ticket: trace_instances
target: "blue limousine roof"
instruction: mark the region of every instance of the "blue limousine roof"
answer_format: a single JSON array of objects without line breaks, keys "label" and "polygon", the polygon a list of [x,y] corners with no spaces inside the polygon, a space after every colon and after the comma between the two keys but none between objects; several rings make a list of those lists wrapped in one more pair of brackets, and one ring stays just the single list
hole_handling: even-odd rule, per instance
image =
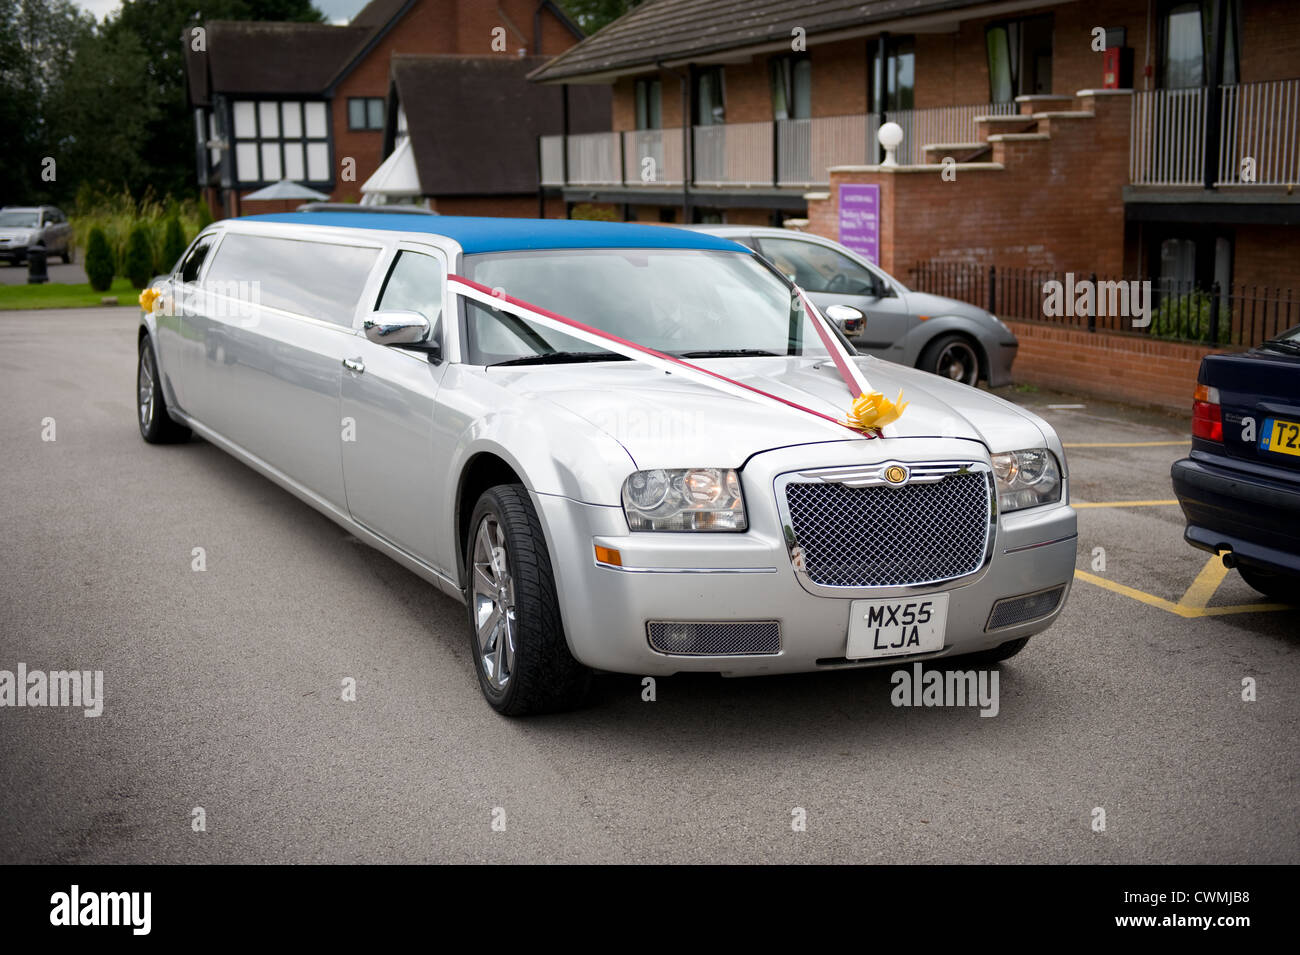
[{"label": "blue limousine roof", "polygon": [[751,251],[739,243],[703,233],[665,226],[578,220],[406,215],[401,214],[353,212],[348,211],[265,214],[241,217],[245,220],[423,233],[445,236],[458,242],[466,254],[523,250],[607,248],[651,248],[738,251]]}]

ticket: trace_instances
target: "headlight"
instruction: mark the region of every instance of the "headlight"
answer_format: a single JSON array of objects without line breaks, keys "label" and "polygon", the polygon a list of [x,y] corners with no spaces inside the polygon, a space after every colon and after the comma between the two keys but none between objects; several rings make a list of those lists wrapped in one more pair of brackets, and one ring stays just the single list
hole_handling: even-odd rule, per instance
[{"label": "headlight", "polygon": [[1007,512],[1039,505],[1058,502],[1061,497],[1061,477],[1059,465],[1054,455],[1046,449],[1040,448],[992,455],[993,470],[997,485],[999,510]]},{"label": "headlight", "polygon": [[691,469],[659,469],[633,472],[624,483],[622,494],[623,507],[632,531],[743,531],[748,528],[738,474],[732,469],[695,468]]}]

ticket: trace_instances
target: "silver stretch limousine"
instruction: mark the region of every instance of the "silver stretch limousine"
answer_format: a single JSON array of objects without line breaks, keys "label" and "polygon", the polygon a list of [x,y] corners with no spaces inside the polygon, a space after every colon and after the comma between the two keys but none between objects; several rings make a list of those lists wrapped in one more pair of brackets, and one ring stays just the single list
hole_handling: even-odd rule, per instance
[{"label": "silver stretch limousine", "polygon": [[704,670],[738,676],[900,663],[965,655],[990,663],[1009,657],[1055,620],[1067,598],[1076,558],[1076,530],[1061,442],[1045,421],[986,392],[858,354],[790,281],[742,245],[698,232],[629,224],[309,212],[226,220],[204,230],[169,274],[140,297],[138,423],[146,442],[182,441],[192,432],[223,448],[465,605],[482,693],[495,709],[511,715],[569,708],[581,702],[593,670],[652,675]]}]

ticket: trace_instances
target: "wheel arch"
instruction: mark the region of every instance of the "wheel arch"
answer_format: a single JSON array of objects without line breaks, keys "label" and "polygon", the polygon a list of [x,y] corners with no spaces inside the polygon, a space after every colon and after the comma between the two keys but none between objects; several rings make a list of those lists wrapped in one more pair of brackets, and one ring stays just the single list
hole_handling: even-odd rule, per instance
[{"label": "wheel arch", "polygon": [[940,317],[929,320],[921,325],[927,335],[918,343],[914,367],[921,370],[921,363],[927,352],[937,341],[945,337],[959,337],[971,345],[975,352],[979,368],[977,381],[988,380],[991,368],[988,351],[983,342],[965,326],[965,321],[959,317]]}]

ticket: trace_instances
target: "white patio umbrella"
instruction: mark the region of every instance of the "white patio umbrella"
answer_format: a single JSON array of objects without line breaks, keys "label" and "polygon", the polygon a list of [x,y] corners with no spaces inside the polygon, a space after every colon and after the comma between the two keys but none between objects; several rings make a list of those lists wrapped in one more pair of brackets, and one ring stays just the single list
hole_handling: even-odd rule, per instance
[{"label": "white patio umbrella", "polygon": [[316,200],[321,201],[330,199],[328,195],[287,179],[283,179],[269,186],[263,188],[243,197],[243,201],[256,200]]}]

